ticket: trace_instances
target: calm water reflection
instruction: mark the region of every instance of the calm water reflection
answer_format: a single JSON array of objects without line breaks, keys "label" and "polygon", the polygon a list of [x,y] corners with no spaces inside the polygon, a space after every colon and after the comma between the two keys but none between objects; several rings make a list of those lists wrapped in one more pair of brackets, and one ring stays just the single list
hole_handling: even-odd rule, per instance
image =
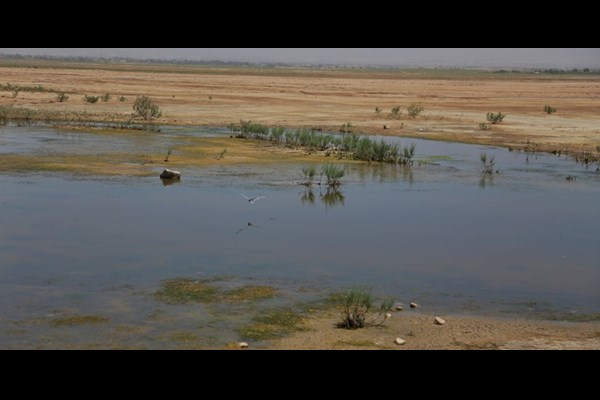
[{"label": "calm water reflection", "polygon": [[[112,323],[98,330],[124,344],[141,340],[147,347],[168,347],[168,326],[198,331],[204,336],[236,340],[231,321],[218,320],[198,307],[164,307],[151,295],[163,279],[181,276],[198,277],[225,276],[240,282],[262,282],[282,289],[285,302],[319,297],[328,291],[359,283],[373,286],[376,292],[393,295],[402,300],[416,299],[434,309],[466,310],[465,304],[477,304],[477,313],[505,311],[505,304],[535,304],[544,308],[586,312],[600,312],[600,173],[554,156],[530,156],[482,146],[416,141],[419,164],[410,169],[389,166],[349,164],[340,190],[297,186],[301,165],[214,167],[186,170],[180,184],[164,187],[157,178],[78,178],[67,175],[36,174],[0,177],[0,347],[47,347],[93,333],[94,328],[82,327],[66,337],[43,322],[54,315],[68,312],[108,315]],[[27,151],[19,137],[38,143],[24,131],[0,129],[0,152]],[[495,154],[499,174],[482,177],[479,171],[479,153]],[[116,326],[134,324],[143,340],[122,339]],[[239,193],[267,197],[251,205]],[[45,131],[32,134],[47,139],[61,134]],[[577,181],[567,182],[566,175],[577,175]],[[199,329],[198,318],[206,323]]]}]

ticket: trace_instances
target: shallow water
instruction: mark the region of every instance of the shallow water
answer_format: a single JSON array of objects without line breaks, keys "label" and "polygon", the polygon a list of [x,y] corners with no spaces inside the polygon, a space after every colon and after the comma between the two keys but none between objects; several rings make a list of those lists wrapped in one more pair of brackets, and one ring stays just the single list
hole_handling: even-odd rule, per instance
[{"label": "shallow water", "polygon": [[[600,312],[600,174],[566,159],[548,155],[524,154],[491,147],[402,139],[401,144],[416,142],[418,163],[411,169],[377,165],[349,165],[339,194],[313,188],[312,195],[296,183],[301,177],[299,165],[218,166],[184,171],[181,183],[166,187],[156,178],[105,178],[43,173],[0,177],[0,348],[109,347],[156,347],[217,346],[239,338],[235,329],[261,308],[312,300],[356,284],[372,286],[377,294],[393,296],[401,302],[417,301],[432,311],[502,315]],[[222,134],[223,130],[171,129],[152,138],[137,134],[123,136],[63,133],[49,129],[0,127],[0,154],[62,151],[91,152],[159,146],[178,135]],[[152,296],[164,279],[176,277],[221,278],[216,284],[227,287],[262,283],[280,288],[280,297],[243,306],[166,305]],[[57,328],[48,322],[60,315],[104,315],[110,322]],[[479,153],[495,155],[500,173],[482,178],[479,169]],[[251,205],[241,194],[267,196]],[[577,181],[565,181],[568,175],[577,175]]]}]

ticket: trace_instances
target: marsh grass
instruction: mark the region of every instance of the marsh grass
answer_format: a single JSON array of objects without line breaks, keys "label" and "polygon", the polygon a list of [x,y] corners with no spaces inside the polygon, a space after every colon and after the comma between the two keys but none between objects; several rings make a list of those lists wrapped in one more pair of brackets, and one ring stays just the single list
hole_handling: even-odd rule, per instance
[{"label": "marsh grass", "polygon": [[350,329],[357,329],[369,326],[381,326],[386,320],[385,315],[393,304],[393,299],[385,299],[377,308],[374,304],[374,298],[371,293],[371,290],[364,287],[353,287],[343,296],[339,299],[341,304],[341,319],[338,325],[339,328]]},{"label": "marsh grass", "polygon": [[268,310],[254,318],[252,322],[240,328],[238,332],[243,339],[256,340],[267,340],[285,336],[297,331],[301,331],[305,329],[303,326],[304,316],[289,308],[282,308],[280,309]]},{"label": "marsh grass", "polygon": [[228,126],[231,132],[237,132],[236,138],[260,140],[268,141],[289,148],[306,148],[309,152],[316,151],[326,151],[326,155],[334,154],[341,158],[345,156],[356,160],[374,162],[397,164],[405,166],[410,166],[415,153],[415,143],[401,148],[398,144],[394,144],[373,140],[367,136],[350,133],[351,123],[343,124],[341,130],[343,134],[337,135],[322,133],[318,133],[313,129],[300,128],[294,131],[287,131],[281,127],[273,128],[250,121],[241,120],[239,125],[231,122]]},{"label": "marsh grass", "polygon": [[481,153],[480,155],[481,171],[484,174],[491,174],[494,172],[495,168],[495,156],[488,157],[487,153]]},{"label": "marsh grass", "polygon": [[327,179],[327,185],[331,187],[339,186],[341,183],[341,179],[345,174],[345,168],[338,166],[334,164],[327,164],[322,167],[322,173]]},{"label": "marsh grass", "polygon": [[71,326],[87,324],[95,324],[104,323],[108,322],[108,318],[100,316],[90,315],[71,315],[57,318],[50,321],[50,325],[57,327],[66,326]]},{"label": "marsh grass", "polygon": [[311,186],[314,184],[314,180],[316,175],[316,168],[314,165],[310,165],[302,168],[302,172],[304,177],[304,181],[301,183],[306,186]]}]

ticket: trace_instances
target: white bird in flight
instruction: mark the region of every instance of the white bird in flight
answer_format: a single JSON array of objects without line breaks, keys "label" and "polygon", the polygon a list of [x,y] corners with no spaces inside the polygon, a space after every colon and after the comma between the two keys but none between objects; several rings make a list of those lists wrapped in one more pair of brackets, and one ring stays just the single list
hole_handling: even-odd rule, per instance
[{"label": "white bird in flight", "polygon": [[263,199],[267,197],[265,196],[249,197],[243,194],[239,194],[243,197],[250,203],[253,204],[257,201],[261,199]]}]

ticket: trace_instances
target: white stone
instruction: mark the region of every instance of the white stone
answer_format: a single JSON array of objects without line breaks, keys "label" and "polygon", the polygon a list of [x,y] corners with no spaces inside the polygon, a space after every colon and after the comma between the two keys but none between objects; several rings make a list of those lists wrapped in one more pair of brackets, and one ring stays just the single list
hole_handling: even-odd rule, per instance
[{"label": "white stone", "polygon": [[413,302],[414,303],[410,303],[410,308],[417,308],[418,306],[418,304]]},{"label": "white stone", "polygon": [[401,311],[403,310],[403,306],[401,305],[396,305],[395,310],[397,311]]},{"label": "white stone", "polygon": [[394,342],[398,345],[403,345],[407,342],[406,341],[399,337],[397,337]]},{"label": "white stone", "polygon": [[244,342],[239,342],[238,345],[238,347],[242,348],[246,348],[250,345],[248,343]]},{"label": "white stone", "polygon": [[388,319],[392,317],[392,314],[388,312],[388,313],[385,314],[385,318]]},{"label": "white stone", "polygon": [[445,320],[441,318],[436,316],[434,320],[434,324],[440,325],[444,325],[446,322]]}]

